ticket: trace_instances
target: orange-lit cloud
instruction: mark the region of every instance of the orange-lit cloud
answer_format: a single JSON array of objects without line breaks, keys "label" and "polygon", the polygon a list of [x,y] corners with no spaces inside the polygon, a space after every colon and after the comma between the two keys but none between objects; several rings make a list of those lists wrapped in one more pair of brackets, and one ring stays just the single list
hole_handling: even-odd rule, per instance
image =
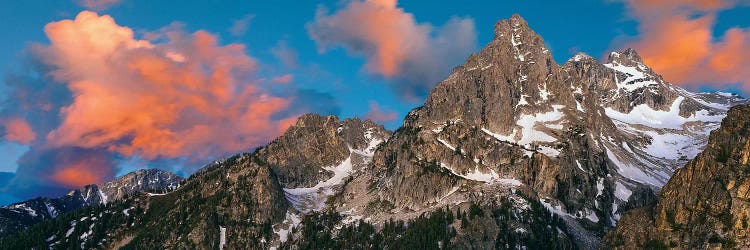
[{"label": "orange-lit cloud", "polygon": [[272,78],[272,82],[279,83],[290,83],[293,79],[293,75],[289,74],[284,74],[284,75]]},{"label": "orange-lit cloud", "polygon": [[[290,85],[269,84],[257,71],[260,63],[246,53],[244,44],[221,44],[217,36],[205,31],[186,33],[180,25],[173,25],[136,37],[132,29],[118,24],[109,16],[84,10],[73,19],[49,23],[44,30],[49,40],[49,44],[33,44],[27,53],[31,62],[30,73],[11,74],[6,77],[7,97],[0,112],[0,139],[18,141],[29,145],[29,149],[18,161],[17,174],[7,190],[18,197],[57,196],[71,188],[111,180],[122,162],[132,159],[148,163],[149,168],[167,162],[179,162],[180,170],[189,173],[202,164],[233,153],[247,151],[264,144],[282,133],[295,122],[297,115],[309,112],[337,115],[340,106],[332,95],[312,89],[300,89]],[[291,82],[294,76],[281,73],[275,82]]]},{"label": "orange-lit cloud", "polygon": [[397,7],[397,0],[374,0],[360,1],[356,0],[348,3],[343,9],[329,15],[324,8],[319,8],[314,21],[307,25],[309,34],[317,43],[320,51],[324,51],[332,47],[340,46],[346,49],[349,53],[366,57],[367,61],[365,68],[368,72],[378,74],[388,78],[399,80],[394,88],[406,97],[423,96],[439,81],[448,74],[451,68],[461,63],[476,46],[476,33],[472,19],[451,18],[443,27],[436,29],[431,25],[417,23],[413,15]]},{"label": "orange-lit cloud", "polygon": [[33,50],[49,65],[55,68],[50,74],[57,80],[66,84],[74,96],[73,103],[61,110],[63,123],[47,135],[48,144],[55,147],[72,146],[86,148],[104,148],[128,157],[136,155],[145,159],[180,157],[199,158],[246,150],[270,140],[289,125],[274,116],[287,108],[291,100],[270,95],[259,88],[255,83],[256,60],[246,55],[242,44],[220,45],[216,36],[204,31],[187,34],[177,31],[167,32],[168,42],[160,43],[135,39],[131,29],[117,24],[111,17],[83,11],[73,20],[66,20],[48,24],[44,29],[50,41],[50,46],[38,46]]},{"label": "orange-lit cloud", "polygon": [[364,118],[370,120],[383,123],[388,122],[394,121],[398,118],[396,112],[391,110],[382,110],[380,106],[379,106],[377,102],[371,101],[369,104],[370,109],[364,116]]},{"label": "orange-lit cloud", "polygon": [[113,6],[120,3],[122,1],[120,0],[76,0],[79,4],[89,9],[96,10],[103,10]]},{"label": "orange-lit cloud", "polygon": [[69,156],[57,163],[50,176],[50,179],[60,185],[71,188],[75,188],[91,184],[103,183],[113,176],[114,172],[110,162],[108,159],[91,155],[76,155],[74,156]]},{"label": "orange-lit cloud", "polygon": [[18,160],[18,167],[15,178],[9,185],[7,190],[3,190],[19,197],[56,196],[75,188],[90,184],[97,184],[112,179],[116,173],[115,160],[115,155],[103,149],[88,149],[76,147],[48,148],[33,148]]},{"label": "orange-lit cloud", "polygon": [[736,6],[740,2],[728,0],[690,0],[686,1],[668,0],[659,1],[649,0],[625,0],[633,17],[639,21],[639,36],[624,46],[636,48],[642,56],[645,63],[664,76],[666,80],[693,88],[706,85],[718,88],[730,84],[742,84],[745,91],[750,91],[750,55],[750,29],[732,28],[728,30],[718,39],[714,39],[715,23],[720,10]]},{"label": "orange-lit cloud", "polygon": [[1,120],[0,123],[4,127],[5,131],[5,138],[6,140],[18,142],[24,144],[28,144],[36,139],[36,135],[26,120],[18,118],[14,118],[3,122]]}]

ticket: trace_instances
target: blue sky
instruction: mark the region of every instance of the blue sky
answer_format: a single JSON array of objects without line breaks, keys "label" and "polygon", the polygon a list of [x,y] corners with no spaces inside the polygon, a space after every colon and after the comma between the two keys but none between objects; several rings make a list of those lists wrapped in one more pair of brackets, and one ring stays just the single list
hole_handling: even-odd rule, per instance
[{"label": "blue sky", "polygon": [[[396,6],[382,5],[406,24],[429,31],[421,37],[413,34],[386,34],[406,39],[423,38],[434,44],[417,46],[427,51],[416,55],[442,61],[424,72],[441,72],[414,78],[404,68],[393,74],[374,65],[380,62],[375,48],[383,41],[360,33],[344,34],[358,23],[336,23],[360,1],[166,1],[120,0],[109,6],[87,6],[81,1],[8,1],[0,12],[0,69],[6,83],[11,75],[34,75],[34,79],[46,71],[28,73],[30,65],[42,65],[46,68],[60,67],[29,48],[36,46],[54,48],[44,30],[45,25],[62,20],[74,19],[84,10],[111,16],[117,25],[134,31],[136,39],[150,40],[150,35],[176,30],[189,34],[202,30],[219,39],[219,46],[243,43],[246,56],[258,62],[254,79],[267,95],[298,100],[293,106],[268,118],[276,124],[284,123],[280,117],[303,111],[335,114],[343,118],[355,116],[377,118],[391,130],[401,125],[401,118],[411,109],[420,105],[427,93],[404,94],[404,88],[416,88],[426,92],[435,82],[413,83],[414,79],[440,79],[448,75],[450,67],[460,65],[470,52],[475,52],[492,39],[494,23],[517,12],[526,19],[531,27],[542,36],[558,62],[562,63],[579,51],[600,58],[609,52],[631,46],[644,48],[643,58],[660,59],[659,48],[650,47],[650,27],[658,27],[664,20],[653,17],[654,9],[667,16],[685,17],[688,21],[710,16],[710,23],[702,27],[711,33],[705,47],[711,48],[705,55],[686,67],[698,67],[720,53],[727,31],[733,29],[747,42],[750,19],[745,18],[750,9],[746,3],[706,7],[695,1],[667,1],[669,6],[653,6],[644,0],[564,1],[458,1],[454,2],[414,1],[398,2]],[[0,84],[0,97],[4,100],[0,115],[4,122],[19,118],[29,123],[36,136],[32,141],[12,139],[9,128],[0,131],[0,172],[17,172],[19,158],[31,151],[52,150],[47,134],[59,128],[67,114],[58,111],[40,113],[52,116],[51,121],[39,126],[38,116],[31,117],[15,102],[17,85]],[[216,150],[197,160],[187,156],[194,151],[169,154],[124,153],[106,145],[69,142],[72,146],[104,151],[115,167],[104,179],[136,168],[156,166],[188,173],[201,162],[264,144],[255,139],[242,150],[227,148]],[[674,82],[693,90],[724,90],[741,93],[749,76],[730,67],[725,78],[714,77],[716,72],[701,73],[695,82]],[[433,51],[452,47],[439,40],[442,31],[464,31],[464,43],[452,54]],[[422,58],[408,58],[414,54],[409,52],[397,59],[400,67],[412,62],[419,63]],[[131,137],[122,137],[109,143],[128,143]],[[693,37],[674,37],[675,41],[690,41]],[[64,80],[54,79],[64,88],[71,85]],[[61,102],[59,109],[71,105],[71,100]],[[63,89],[62,93],[76,100],[76,96]],[[312,36],[315,32],[328,34],[321,37]],[[738,68],[749,61],[736,62]],[[332,23],[322,23],[327,17]],[[40,94],[39,99],[51,98]],[[287,55],[285,62],[279,54]],[[236,26],[243,23],[246,29]]]}]

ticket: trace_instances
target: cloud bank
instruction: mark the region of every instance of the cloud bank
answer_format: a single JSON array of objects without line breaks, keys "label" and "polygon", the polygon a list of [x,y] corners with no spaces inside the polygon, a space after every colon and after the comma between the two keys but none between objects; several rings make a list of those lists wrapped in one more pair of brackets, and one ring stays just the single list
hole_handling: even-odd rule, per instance
[{"label": "cloud bank", "polygon": [[0,115],[3,139],[29,145],[32,149],[19,160],[16,178],[3,191],[14,192],[20,196],[47,195],[87,184],[98,183],[111,179],[117,171],[117,162],[131,157],[156,162],[172,159],[181,159],[190,164],[202,164],[221,156],[249,150],[276,137],[292,124],[301,113],[323,111],[338,112],[337,104],[330,95],[307,90],[296,90],[292,86],[284,93],[273,93],[267,85],[293,81],[289,74],[268,82],[258,75],[259,61],[246,54],[244,44],[221,44],[216,35],[200,30],[189,34],[178,28],[166,28],[150,34],[151,40],[137,39],[130,28],[118,25],[112,17],[84,10],[73,19],[49,23],[44,29],[50,43],[31,45],[32,73],[7,77],[6,81],[11,91]]}]

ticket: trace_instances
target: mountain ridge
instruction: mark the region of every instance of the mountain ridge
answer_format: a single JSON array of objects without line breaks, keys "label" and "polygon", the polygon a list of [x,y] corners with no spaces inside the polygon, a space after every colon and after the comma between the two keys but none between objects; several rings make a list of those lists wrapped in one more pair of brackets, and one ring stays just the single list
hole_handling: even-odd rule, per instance
[{"label": "mountain ridge", "polygon": [[62,214],[72,212],[86,207],[106,204],[110,202],[122,199],[126,196],[139,192],[156,191],[164,191],[177,188],[182,178],[172,173],[156,169],[141,169],[129,173],[101,185],[91,184],[78,189],[72,190],[66,194],[57,198],[38,197],[33,199],[14,203],[0,208],[0,237],[9,235],[45,220],[53,219]]}]

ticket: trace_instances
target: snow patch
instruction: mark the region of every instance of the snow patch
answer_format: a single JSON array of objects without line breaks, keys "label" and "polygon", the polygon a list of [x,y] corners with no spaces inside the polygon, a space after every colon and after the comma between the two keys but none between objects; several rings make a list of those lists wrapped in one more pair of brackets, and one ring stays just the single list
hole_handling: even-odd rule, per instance
[{"label": "snow patch", "polygon": [[129,213],[130,210],[134,208],[132,207],[125,209],[122,211],[125,216],[130,216]]},{"label": "snow patch", "polygon": [[[519,131],[517,127],[508,135],[503,135],[495,133],[482,127],[482,131],[499,140],[518,144],[523,146],[526,148],[534,148],[532,143],[537,142],[554,142],[558,140],[544,132],[535,129],[537,124],[541,124],[548,128],[559,129],[563,128],[562,124],[552,122],[558,121],[563,117],[563,113],[559,110],[565,106],[561,105],[552,105],[553,111],[528,115],[522,115],[516,123],[517,125],[521,127],[521,138],[518,140],[515,139]],[[544,146],[538,151],[552,157],[558,156],[560,152],[557,150],[547,146]]]},{"label": "snow patch", "polygon": [[517,107],[523,105],[527,105],[529,104],[526,99],[526,95],[524,95],[522,94],[518,103],[517,103],[515,107]]},{"label": "snow patch", "polygon": [[615,197],[616,197],[622,201],[628,201],[629,197],[632,195],[632,191],[628,189],[625,185],[618,181],[618,182],[615,183]]},{"label": "snow patch", "polygon": [[661,133],[652,131],[641,131],[645,134],[651,137],[651,144],[645,147],[643,150],[650,155],[653,156],[666,159],[671,159],[676,160],[682,157],[689,159],[694,158],[697,154],[701,152],[701,144],[695,139],[689,136],[665,132]]},{"label": "snow patch", "polygon": [[495,183],[497,183],[510,186],[520,186],[524,184],[519,180],[515,179],[513,179],[501,178],[495,180]]},{"label": "snow patch", "polygon": [[603,64],[607,67],[619,72],[626,74],[628,78],[621,80],[616,75],[616,83],[619,89],[623,89],[629,92],[640,88],[659,84],[656,81],[652,80],[643,72],[638,69],[640,68],[642,69],[646,67],[642,65],[637,65],[640,67],[634,67],[626,66],[615,63],[611,64]]},{"label": "snow patch", "polygon": [[99,195],[101,199],[101,203],[103,204],[107,204],[108,198],[108,196],[100,190],[98,190]]},{"label": "snow patch", "polygon": [[581,53],[577,54],[572,58],[572,60],[577,62],[583,60],[586,56],[583,54],[579,54]]},{"label": "snow patch", "polygon": [[[277,225],[278,229],[274,229],[274,233],[278,235],[279,237],[279,241],[283,243],[287,241],[288,239],[289,234],[293,228],[296,228],[301,222],[301,221],[300,217],[296,214],[287,211],[286,215],[285,220],[280,223],[280,225]],[[282,228],[285,227],[287,228]]]},{"label": "snow patch", "polygon": [[576,160],[577,167],[582,171],[586,173],[588,172],[584,169],[579,161],[580,160]]},{"label": "snow patch", "polygon": [[537,151],[551,157],[558,157],[561,152],[558,150],[554,148],[547,146],[539,146]]},{"label": "snow patch", "polygon": [[540,198],[539,200],[542,205],[549,211],[560,216],[562,216],[575,217],[562,210],[562,207],[559,205],[553,205],[546,200],[547,199]]},{"label": "snow patch", "polygon": [[599,218],[595,213],[594,211],[587,210],[586,218],[591,221],[595,223],[599,222]]},{"label": "snow patch", "polygon": [[475,166],[473,171],[466,174],[462,174],[457,172],[446,164],[441,162],[440,166],[448,170],[453,174],[457,176],[461,177],[465,179],[478,181],[487,183],[495,179],[500,178],[495,171],[490,169],[490,173],[484,173],[479,170],[479,165]]},{"label": "snow patch", "polygon": [[447,142],[444,140],[440,138],[436,139],[446,147],[452,151],[455,151],[456,149],[456,148],[452,146]]},{"label": "snow patch", "polygon": [[597,193],[596,197],[597,197],[603,194],[604,187],[603,182],[604,184],[604,178],[599,178],[596,184],[597,188]]},{"label": "snow patch", "polygon": [[73,232],[75,229],[77,222],[78,221],[72,221],[71,224],[71,228],[66,232],[65,236],[66,238],[70,236]]},{"label": "snow patch", "polygon": [[605,146],[608,158],[618,167],[618,173],[625,177],[638,182],[655,186],[662,186],[663,182],[656,179],[639,168],[630,164],[622,162],[610,149]]},{"label": "snow patch", "polygon": [[219,226],[220,236],[219,250],[223,250],[226,243],[226,228],[221,226]]},{"label": "snow patch", "polygon": [[334,194],[333,187],[342,183],[351,174],[353,170],[350,156],[337,166],[326,168],[326,170],[334,172],[334,176],[311,187],[305,188],[294,188],[292,189],[284,188],[286,198],[292,203],[295,208],[302,212],[319,211],[323,208],[328,197]]},{"label": "snow patch", "polygon": [[576,107],[578,111],[585,112],[585,110],[582,105],[581,105],[579,101],[576,100]]},{"label": "snow patch", "polygon": [[543,89],[541,88],[539,88],[539,92],[540,96],[542,99],[543,100],[548,100],[548,97],[550,93],[547,91],[546,84],[545,84]]},{"label": "snow patch", "polygon": [[48,214],[53,218],[56,218],[58,216],[58,212],[55,207],[48,203],[49,202],[44,202],[44,204]]},{"label": "snow patch", "polygon": [[627,114],[619,112],[611,108],[606,108],[605,112],[608,117],[630,124],[639,124],[654,128],[664,128],[682,130],[682,126],[687,122],[695,121],[710,122],[720,122],[725,117],[722,115],[711,115],[705,110],[701,110],[687,118],[683,117],[679,115],[680,109],[680,104],[684,101],[685,97],[679,95],[675,100],[670,107],[669,111],[654,110],[646,104],[643,104],[636,106]]},{"label": "snow patch", "polygon": [[454,175],[461,177],[468,180],[472,180],[487,183],[491,183],[510,186],[521,186],[523,183],[516,179],[501,178],[493,169],[489,169],[489,173],[482,172],[479,168],[479,165],[475,165],[475,167],[472,171],[465,174],[461,174],[446,164],[441,162],[440,166],[450,171]]}]

